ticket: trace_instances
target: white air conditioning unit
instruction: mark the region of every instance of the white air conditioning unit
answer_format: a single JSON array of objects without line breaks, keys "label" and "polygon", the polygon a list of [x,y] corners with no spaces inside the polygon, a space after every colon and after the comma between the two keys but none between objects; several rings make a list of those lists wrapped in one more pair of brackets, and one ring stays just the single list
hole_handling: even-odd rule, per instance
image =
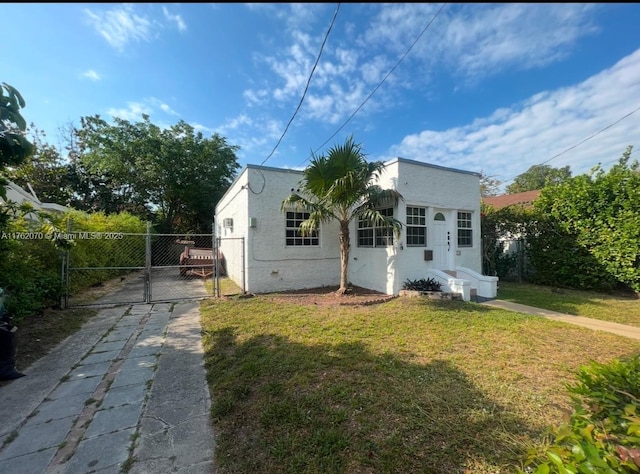
[{"label": "white air conditioning unit", "polygon": [[228,228],[232,228],[233,226],[233,219],[231,218],[224,218],[223,221],[223,227]]}]

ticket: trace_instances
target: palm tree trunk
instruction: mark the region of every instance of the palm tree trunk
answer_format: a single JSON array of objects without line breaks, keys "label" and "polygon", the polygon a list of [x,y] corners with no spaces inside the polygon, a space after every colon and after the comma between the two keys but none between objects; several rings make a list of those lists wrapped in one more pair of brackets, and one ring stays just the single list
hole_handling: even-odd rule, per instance
[{"label": "palm tree trunk", "polygon": [[350,244],[349,225],[348,221],[341,221],[340,224],[339,240],[340,244],[341,268],[340,286],[337,292],[339,294],[345,294],[348,288],[348,268]]}]

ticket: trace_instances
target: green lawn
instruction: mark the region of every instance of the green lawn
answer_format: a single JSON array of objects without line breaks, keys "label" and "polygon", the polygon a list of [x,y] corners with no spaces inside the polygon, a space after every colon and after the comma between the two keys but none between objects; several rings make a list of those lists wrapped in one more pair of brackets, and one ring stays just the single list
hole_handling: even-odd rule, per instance
[{"label": "green lawn", "polygon": [[216,435],[216,468],[218,473],[406,473],[513,473],[527,447],[539,442],[547,426],[557,423],[571,410],[565,384],[573,382],[576,369],[592,360],[603,362],[640,351],[639,341],[472,303],[401,298],[377,305],[358,307],[304,306],[271,301],[266,295],[245,299],[204,301],[201,306],[207,375],[212,398],[212,414]]},{"label": "green lawn", "polygon": [[532,306],[564,313],[620,323],[640,327],[640,300],[636,298],[620,296],[614,296],[600,293],[557,288],[530,284],[499,281],[498,299]]}]

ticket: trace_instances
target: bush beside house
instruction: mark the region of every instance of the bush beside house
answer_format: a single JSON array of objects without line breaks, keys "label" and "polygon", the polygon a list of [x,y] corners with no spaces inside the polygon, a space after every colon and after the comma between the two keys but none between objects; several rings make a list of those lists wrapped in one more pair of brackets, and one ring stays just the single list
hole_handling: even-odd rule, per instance
[{"label": "bush beside house", "polygon": [[[515,200],[504,206],[494,205],[499,198],[506,202],[507,196],[484,199],[482,213],[483,259],[484,273],[496,275],[503,279],[514,278],[540,284],[600,291],[625,290],[640,291],[640,166],[637,161],[630,162],[631,147],[629,147],[617,163],[607,173],[598,165],[589,173],[570,178],[560,183],[544,187],[534,200]],[[521,242],[521,253],[504,252],[504,242],[516,238]]]}]

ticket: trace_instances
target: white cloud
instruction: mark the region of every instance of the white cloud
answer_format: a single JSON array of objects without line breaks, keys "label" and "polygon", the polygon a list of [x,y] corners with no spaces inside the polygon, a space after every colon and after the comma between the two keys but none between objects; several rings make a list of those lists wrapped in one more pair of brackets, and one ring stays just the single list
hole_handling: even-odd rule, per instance
[{"label": "white cloud", "polygon": [[507,68],[528,69],[543,67],[566,57],[577,40],[596,31],[590,20],[590,15],[595,5],[583,4],[502,4],[483,9],[474,9],[468,17],[456,16],[448,22],[442,45],[442,59],[447,59],[457,73],[472,78],[493,75]]},{"label": "white cloud", "polygon": [[180,32],[186,31],[187,27],[187,26],[180,14],[171,14],[167,8],[163,6],[163,12],[166,19],[171,22],[175,22],[177,27]]},{"label": "white cloud", "polygon": [[[597,6],[590,4],[493,4],[447,5],[399,66],[388,78],[389,72],[434,17],[440,4],[398,4],[364,5],[344,7],[358,9],[360,23],[356,26],[339,24],[347,36],[339,37],[337,25],[324,48],[322,59],[312,79],[307,100],[297,120],[313,119],[337,123],[348,118],[385,77],[385,82],[367,104],[367,108],[358,113],[359,119],[369,113],[398,105],[398,95],[402,89],[418,89],[428,95],[428,85],[434,73],[448,73],[454,76],[453,87],[473,83],[483,77],[497,74],[507,69],[528,69],[544,67],[567,56],[578,39],[596,31],[590,19]],[[277,49],[282,52],[261,59],[275,75],[274,85],[244,92],[246,98],[253,106],[269,98],[292,106],[300,99],[328,25],[319,26],[318,18],[331,18],[298,4],[290,7],[249,7],[256,10],[272,12],[277,16],[290,15],[297,19],[305,18],[309,21],[287,21],[289,46]],[[325,4],[323,13],[331,10]],[[310,22],[308,14],[316,18]],[[374,10],[373,18],[367,14]],[[344,20],[339,13],[338,22]]]},{"label": "white cloud", "polygon": [[[640,110],[592,138],[588,139],[639,107],[640,87],[640,49],[613,66],[573,86],[537,94],[520,104],[515,104],[507,109],[498,109],[491,116],[479,119],[468,125],[440,131],[428,130],[407,136],[397,145],[391,147],[385,159],[397,156],[473,171],[482,171],[507,183],[533,165],[545,163],[553,167],[570,166],[573,175],[585,173],[598,163],[610,164],[619,158],[628,145],[640,146]],[[566,151],[586,139],[588,140],[571,150]]]},{"label": "white cloud", "polygon": [[85,71],[82,75],[82,77],[87,78],[93,81],[98,81],[102,78],[101,77],[98,73],[92,69]]},{"label": "white cloud", "polygon": [[312,3],[284,3],[280,4],[276,3],[246,3],[245,6],[251,11],[268,14],[285,22],[286,27],[291,29],[298,30],[305,27],[309,27],[316,22],[320,11],[326,11],[326,5],[321,3],[316,4]]},{"label": "white cloud", "polygon": [[127,121],[136,122],[142,120],[142,114],[149,115],[154,111],[149,105],[143,103],[137,102],[127,102],[127,108],[109,108],[107,113],[113,117],[117,117]]},{"label": "white cloud", "polygon": [[[111,46],[121,52],[130,44],[143,41],[147,42],[158,37],[158,30],[167,27],[167,23],[163,23],[137,11],[142,7],[130,4],[126,4],[107,10],[101,11],[84,9],[90,24]],[[187,26],[181,15],[172,13],[163,5],[162,10],[166,22],[177,27],[180,32],[186,31]]]},{"label": "white cloud", "polygon": [[[261,116],[249,116],[245,114],[241,114],[238,116],[230,119],[220,126],[215,129],[215,132],[227,138],[229,143],[240,146],[239,157],[243,157],[250,156],[253,162],[260,162],[267,156],[265,150],[273,148],[280,137],[284,129],[284,125],[279,121]],[[261,156],[264,152],[265,156]]]},{"label": "white cloud", "polygon": [[125,5],[105,11],[95,12],[85,8],[85,12],[95,30],[114,48],[122,52],[130,42],[149,41],[152,36],[152,28],[153,22],[146,17],[136,14],[131,5]]},{"label": "white cloud", "polygon": [[161,100],[154,97],[146,99],[145,98],[145,102],[155,109],[159,109],[166,113],[166,114],[176,116],[180,116],[180,114],[174,110],[167,104]]},{"label": "white cloud", "polygon": [[114,117],[118,117],[130,121],[138,121],[142,119],[142,114],[151,115],[157,115],[161,112],[168,115],[175,116],[180,116],[180,113],[176,112],[173,108],[163,101],[155,97],[151,97],[137,101],[127,102],[127,108],[109,108],[107,113]]}]

